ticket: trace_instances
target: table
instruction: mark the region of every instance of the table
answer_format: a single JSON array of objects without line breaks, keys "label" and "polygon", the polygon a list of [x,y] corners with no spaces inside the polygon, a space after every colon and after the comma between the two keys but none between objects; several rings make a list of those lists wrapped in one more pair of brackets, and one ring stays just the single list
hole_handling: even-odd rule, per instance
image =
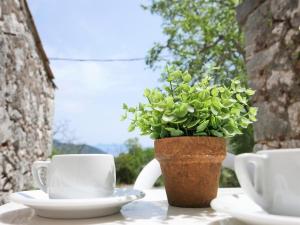
[{"label": "table", "polygon": [[[120,213],[110,216],[100,218],[71,220],[64,220],[43,218],[35,215],[33,210],[22,205],[14,203],[9,203],[0,207],[0,224],[29,225],[96,225],[100,224],[109,225],[140,225],[144,224],[148,225],[155,224],[161,224],[165,225],[180,224],[187,225],[191,224],[204,225],[242,225],[244,224],[232,218],[228,215],[216,212],[210,208],[201,209],[197,208],[181,208],[169,206],[166,199],[165,189],[160,188],[156,189],[145,190],[146,197],[140,200],[131,203],[123,207]],[[242,190],[238,188],[220,188],[217,195],[225,195],[234,193],[238,194],[242,193]]]}]

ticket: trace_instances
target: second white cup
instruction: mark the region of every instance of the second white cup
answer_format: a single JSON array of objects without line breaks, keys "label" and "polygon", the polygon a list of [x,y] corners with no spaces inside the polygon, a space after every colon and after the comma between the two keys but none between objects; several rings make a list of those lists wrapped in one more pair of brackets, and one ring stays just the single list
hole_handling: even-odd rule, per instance
[{"label": "second white cup", "polygon": [[[260,151],[255,154],[244,154],[238,155],[235,159],[235,171],[241,186],[252,199],[265,210],[270,213],[275,214],[293,216],[300,216],[300,174],[299,176],[300,168],[300,149],[282,149],[280,150],[270,150]],[[251,171],[250,164],[253,167]]]}]

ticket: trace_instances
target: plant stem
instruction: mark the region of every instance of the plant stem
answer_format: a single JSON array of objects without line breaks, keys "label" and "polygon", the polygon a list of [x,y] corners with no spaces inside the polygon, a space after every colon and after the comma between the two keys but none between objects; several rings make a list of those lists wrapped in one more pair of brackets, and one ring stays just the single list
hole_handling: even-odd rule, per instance
[{"label": "plant stem", "polygon": [[175,99],[173,87],[171,81],[168,83],[170,84],[171,94],[173,98],[174,101]]},{"label": "plant stem", "polygon": [[150,97],[146,97],[149,103],[151,104],[151,102],[149,98]]}]

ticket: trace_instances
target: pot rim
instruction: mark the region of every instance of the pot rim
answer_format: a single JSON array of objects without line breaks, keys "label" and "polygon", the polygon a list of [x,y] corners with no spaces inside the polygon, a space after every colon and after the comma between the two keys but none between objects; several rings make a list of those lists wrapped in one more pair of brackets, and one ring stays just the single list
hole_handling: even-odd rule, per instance
[{"label": "pot rim", "polygon": [[156,139],[154,141],[170,140],[171,139],[184,139],[188,138],[199,139],[215,139],[224,140],[227,138],[223,137],[209,136],[179,136],[175,137],[168,137]]},{"label": "pot rim", "polygon": [[195,159],[200,160],[198,159],[206,160],[212,156],[218,158],[220,155],[224,160],[226,153],[226,142],[225,138],[205,136],[183,136],[179,137],[175,137],[158,139],[154,142],[155,156],[158,160],[179,159]]}]

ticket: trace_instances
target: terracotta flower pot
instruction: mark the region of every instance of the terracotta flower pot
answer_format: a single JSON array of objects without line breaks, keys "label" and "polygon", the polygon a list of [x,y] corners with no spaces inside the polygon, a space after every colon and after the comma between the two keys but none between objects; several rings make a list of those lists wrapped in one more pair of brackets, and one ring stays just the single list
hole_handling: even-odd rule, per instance
[{"label": "terracotta flower pot", "polygon": [[160,163],[163,176],[169,204],[173,206],[184,207],[208,207],[212,199],[216,197],[218,186],[221,166],[226,154],[226,146],[225,139],[216,137],[175,137],[171,138],[166,138],[155,140],[155,157]]}]

